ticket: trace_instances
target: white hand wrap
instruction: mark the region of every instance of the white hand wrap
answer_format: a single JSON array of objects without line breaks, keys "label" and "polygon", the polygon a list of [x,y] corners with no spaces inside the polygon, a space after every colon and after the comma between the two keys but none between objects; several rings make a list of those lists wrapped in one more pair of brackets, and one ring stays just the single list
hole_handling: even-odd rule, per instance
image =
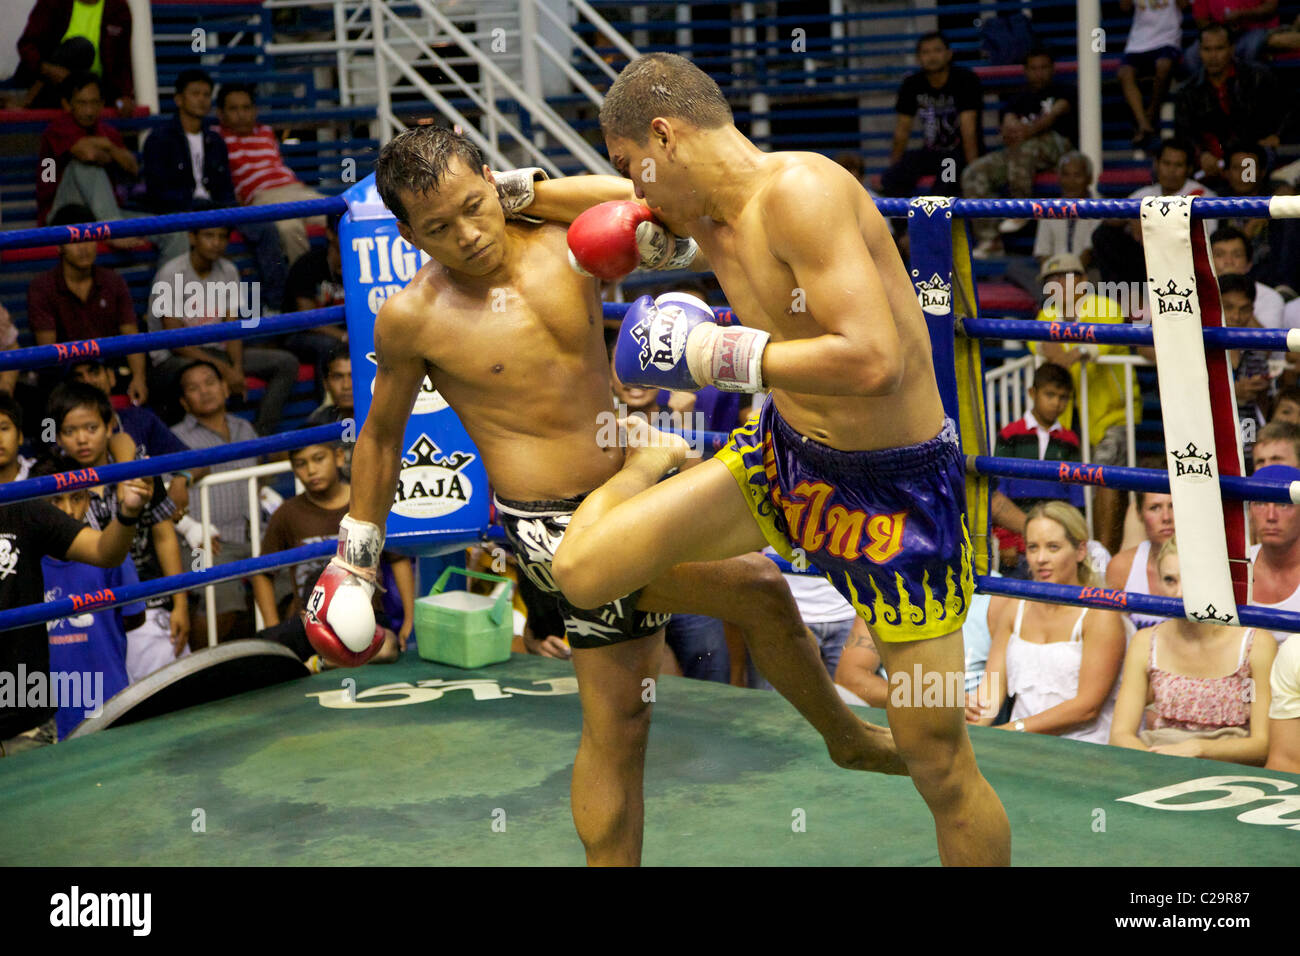
[{"label": "white hand wrap", "polygon": [[762,354],[770,338],[769,332],[739,326],[720,326],[705,322],[692,330],[686,344],[686,356],[689,370],[693,378],[701,385],[712,384],[721,391],[756,392],[763,388],[761,365]]},{"label": "white hand wrap", "polygon": [[699,248],[693,239],[676,235],[670,232],[661,224],[649,221],[638,224],[635,234],[640,269],[662,271],[687,268],[693,261]]},{"label": "white hand wrap", "polygon": [[548,175],[542,168],[530,167],[499,172],[493,171],[497,192],[507,219],[541,223],[542,219],[525,215],[521,211],[527,208],[533,203],[535,196],[535,181],[548,179]]},{"label": "white hand wrap", "polygon": [[338,553],[332,563],[339,564],[371,586],[377,586],[380,558],[383,550],[384,532],[375,524],[355,519],[346,514],[340,524]]}]

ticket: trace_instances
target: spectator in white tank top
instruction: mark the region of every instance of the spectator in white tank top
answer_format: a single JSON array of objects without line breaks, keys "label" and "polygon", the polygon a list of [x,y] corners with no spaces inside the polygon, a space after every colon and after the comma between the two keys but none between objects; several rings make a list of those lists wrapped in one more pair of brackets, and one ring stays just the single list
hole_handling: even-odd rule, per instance
[{"label": "spectator in white tank top", "polygon": [[[1300,613],[1300,510],[1295,505],[1256,501],[1250,503],[1249,509],[1254,537],[1258,542],[1248,552],[1252,562],[1252,603],[1258,606]],[[1286,465],[1274,464],[1255,470],[1254,478],[1272,481],[1300,481],[1300,469]],[[1280,644],[1288,638],[1289,633],[1275,630],[1275,636]]]},{"label": "spectator in white tank top", "polygon": [[[1120,613],[996,597],[989,609],[992,644],[986,670],[978,692],[967,697],[967,722],[990,726],[1008,695],[1016,697],[1010,720],[1002,729],[1049,734],[1100,743],[1108,741],[1117,682],[1125,650],[1125,628]],[[1026,530],[1027,551],[1034,581],[1073,586],[1096,586],[1099,582],[1087,556],[1085,520],[1078,510],[1060,501],[1039,504],[1031,510]]]},{"label": "spectator in white tank top", "polygon": [[[1147,538],[1135,546],[1121,551],[1112,559],[1105,575],[1105,587],[1141,594],[1159,594],[1157,587],[1159,577],[1156,565],[1156,556],[1160,547],[1174,535],[1173,505],[1171,495],[1151,492],[1137,492],[1137,508]],[[1154,626],[1164,618],[1136,613],[1128,616],[1136,629]],[[1164,468],[1163,460],[1142,461],[1142,467]]]},{"label": "spectator in white tank top", "polygon": [[1300,641],[1284,644],[1275,658],[1270,678],[1271,700],[1270,707],[1269,752],[1266,769],[1300,773]]}]

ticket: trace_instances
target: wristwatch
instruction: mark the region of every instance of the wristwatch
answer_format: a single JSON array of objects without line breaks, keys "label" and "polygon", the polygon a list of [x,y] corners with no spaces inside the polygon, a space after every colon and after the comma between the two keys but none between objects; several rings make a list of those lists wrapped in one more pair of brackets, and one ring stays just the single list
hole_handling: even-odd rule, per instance
[{"label": "wristwatch", "polygon": [[1018,719],[1020,720],[1015,721],[1013,726],[1015,730],[1021,732],[1025,732],[1025,721],[1022,719]]}]

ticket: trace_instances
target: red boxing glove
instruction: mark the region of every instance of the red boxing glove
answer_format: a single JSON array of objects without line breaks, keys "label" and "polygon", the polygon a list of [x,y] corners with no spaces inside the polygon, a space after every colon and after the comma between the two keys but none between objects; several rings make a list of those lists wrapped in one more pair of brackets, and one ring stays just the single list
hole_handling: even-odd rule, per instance
[{"label": "red boxing glove", "polygon": [[641,253],[638,244],[637,227],[643,223],[654,222],[654,216],[646,205],[632,201],[612,201],[597,205],[585,211],[574,220],[568,231],[567,238],[572,260],[582,271],[607,281],[618,280],[635,270],[641,261]]},{"label": "red boxing glove", "polygon": [[371,599],[374,585],[366,586],[337,556],[327,566],[318,580],[304,612],[304,624],[308,640],[321,657],[339,667],[355,667],[365,663],[383,646],[384,632],[375,622]]},{"label": "red boxing glove", "polygon": [[350,667],[364,664],[381,648],[384,637],[383,629],[377,626],[371,601],[375,589],[383,536],[379,528],[371,523],[358,521],[349,515],[341,520],[338,552],[321,574],[302,614],[307,638],[321,657],[338,666]]}]

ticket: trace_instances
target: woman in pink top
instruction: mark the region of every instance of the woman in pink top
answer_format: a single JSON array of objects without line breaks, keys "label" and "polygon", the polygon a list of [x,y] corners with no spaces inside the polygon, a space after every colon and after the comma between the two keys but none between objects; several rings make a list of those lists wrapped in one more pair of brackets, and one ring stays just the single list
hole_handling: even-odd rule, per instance
[{"label": "woman in pink top", "polygon": [[[1270,632],[1176,618],[1137,632],[1128,648],[1110,736],[1113,745],[1166,754],[1208,758],[1251,765],[1264,765],[1268,750],[1269,676],[1277,646]],[[1165,596],[1182,598],[1177,542],[1173,537],[1161,547],[1157,560]]]}]

